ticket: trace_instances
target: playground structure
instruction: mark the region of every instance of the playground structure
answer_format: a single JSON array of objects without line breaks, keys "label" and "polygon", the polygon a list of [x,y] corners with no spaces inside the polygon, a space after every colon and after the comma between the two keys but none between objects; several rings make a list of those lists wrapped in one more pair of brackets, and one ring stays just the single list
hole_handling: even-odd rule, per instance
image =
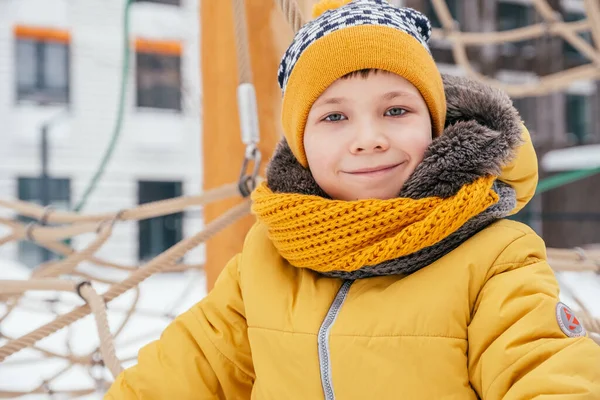
[{"label": "playground structure", "polygon": [[[203,268],[203,266],[177,263],[183,255],[250,213],[249,193],[259,179],[266,156],[275,144],[271,137],[265,152],[263,138],[259,133],[263,116],[259,111],[253,78],[248,31],[247,4],[242,0],[232,0],[237,62],[237,94],[239,105],[241,140],[237,131],[238,148],[244,149],[240,157],[241,170],[236,180],[220,185],[210,183],[215,189],[205,190],[203,194],[146,204],[135,208],[103,214],[58,211],[19,201],[0,200],[0,206],[37,222],[26,224],[3,217],[0,221],[11,232],[0,239],[0,246],[12,241],[30,240],[62,256],[60,260],[42,264],[32,271],[30,279],[19,281],[0,280],[0,301],[5,307],[0,324],[17,308],[27,292],[41,290],[75,292],[84,300],[85,304],[18,338],[5,337],[0,328],[0,364],[24,348],[34,348],[44,357],[59,357],[73,364],[106,367],[114,378],[122,369],[122,362],[115,354],[114,340],[122,331],[136,310],[136,300],[132,303],[126,317],[117,329],[110,332],[105,306],[122,294],[137,287],[143,281],[154,274]],[[443,28],[434,30],[434,38],[445,38],[451,41],[455,61],[468,75],[505,90],[514,97],[541,95],[564,89],[578,79],[600,79],[600,4],[593,0],[585,0],[587,19],[571,23],[561,22],[545,0],[532,0],[534,7],[544,19],[543,23],[512,31],[489,33],[466,33],[458,31],[444,0],[431,0]],[[512,42],[539,37],[545,35],[559,35],[590,60],[589,64],[539,78],[538,82],[522,85],[510,85],[478,73],[471,65],[466,55],[466,46]],[[109,240],[116,225],[125,221],[137,221],[180,212],[193,207],[203,207],[210,204],[226,204],[228,209],[208,223],[203,231],[183,240],[152,260],[140,266],[123,265],[99,258],[94,254]],[[94,316],[100,341],[98,350],[86,355],[58,354],[36,347],[36,342],[90,314]],[[600,272],[600,249],[548,249],[549,264],[556,272]],[[303,12],[295,0],[276,0],[293,31],[297,31],[304,21]],[[84,263],[126,272],[130,275],[122,281],[93,277],[77,268]],[[572,297],[578,307],[578,316],[589,331],[600,335],[600,318],[589,313],[587,305],[573,293]],[[0,391],[0,398],[12,398],[19,395],[51,393],[51,380],[57,378],[66,368],[29,393]],[[75,249],[63,243],[66,239],[92,233],[96,238],[83,248]],[[591,31],[595,48],[576,34],[583,31]],[[94,393],[98,388],[65,393],[75,397]],[[97,281],[111,286],[100,295],[93,286]],[[600,172],[596,164],[582,172],[589,174]],[[542,190],[551,190],[552,185],[541,182]],[[212,150],[209,136],[204,146]],[[223,163],[223,152],[214,152]],[[203,8],[208,13],[210,7],[217,7],[214,3]],[[246,233],[239,229],[239,237]]]}]

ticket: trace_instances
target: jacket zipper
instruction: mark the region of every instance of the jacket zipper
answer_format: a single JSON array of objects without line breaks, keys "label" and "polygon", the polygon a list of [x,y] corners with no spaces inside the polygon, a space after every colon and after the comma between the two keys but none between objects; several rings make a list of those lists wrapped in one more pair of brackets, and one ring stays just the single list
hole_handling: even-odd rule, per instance
[{"label": "jacket zipper", "polygon": [[333,388],[331,373],[331,366],[329,340],[330,331],[338,315],[341,308],[345,301],[351,285],[355,281],[349,280],[344,281],[337,294],[318,332],[318,350],[322,385],[325,397],[325,400],[334,400],[335,396]]}]

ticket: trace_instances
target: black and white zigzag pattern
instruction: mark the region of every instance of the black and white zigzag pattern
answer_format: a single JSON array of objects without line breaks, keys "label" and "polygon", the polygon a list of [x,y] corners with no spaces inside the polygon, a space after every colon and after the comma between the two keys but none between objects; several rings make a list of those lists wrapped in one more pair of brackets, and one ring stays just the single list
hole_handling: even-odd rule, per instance
[{"label": "black and white zigzag pattern", "polygon": [[307,23],[298,31],[292,43],[282,58],[278,72],[278,79],[281,90],[285,91],[289,77],[302,52],[312,43],[322,37],[343,28],[364,25],[376,25],[392,27],[404,31],[415,38],[429,51],[428,42],[431,35],[431,25],[427,17],[415,10],[408,8],[399,8],[392,6],[385,0],[355,0],[342,7],[327,11],[314,20]]}]

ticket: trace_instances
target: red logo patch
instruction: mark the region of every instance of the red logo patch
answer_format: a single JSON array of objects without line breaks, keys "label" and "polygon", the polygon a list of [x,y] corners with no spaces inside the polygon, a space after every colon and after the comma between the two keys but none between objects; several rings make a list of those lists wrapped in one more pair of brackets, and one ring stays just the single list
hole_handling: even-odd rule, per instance
[{"label": "red logo patch", "polygon": [[586,332],[585,328],[583,326],[572,310],[562,302],[559,302],[556,307],[556,315],[558,323],[561,329],[567,336],[572,337],[578,337],[585,336]]}]

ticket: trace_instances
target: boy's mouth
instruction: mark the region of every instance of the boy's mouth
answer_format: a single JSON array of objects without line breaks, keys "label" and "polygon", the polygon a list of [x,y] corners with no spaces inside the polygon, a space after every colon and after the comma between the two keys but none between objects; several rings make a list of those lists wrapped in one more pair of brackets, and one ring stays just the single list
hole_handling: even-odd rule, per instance
[{"label": "boy's mouth", "polygon": [[358,169],[350,171],[345,172],[352,175],[361,175],[365,176],[370,175],[376,175],[386,173],[405,163],[401,162],[402,163],[389,164],[373,167]]}]

